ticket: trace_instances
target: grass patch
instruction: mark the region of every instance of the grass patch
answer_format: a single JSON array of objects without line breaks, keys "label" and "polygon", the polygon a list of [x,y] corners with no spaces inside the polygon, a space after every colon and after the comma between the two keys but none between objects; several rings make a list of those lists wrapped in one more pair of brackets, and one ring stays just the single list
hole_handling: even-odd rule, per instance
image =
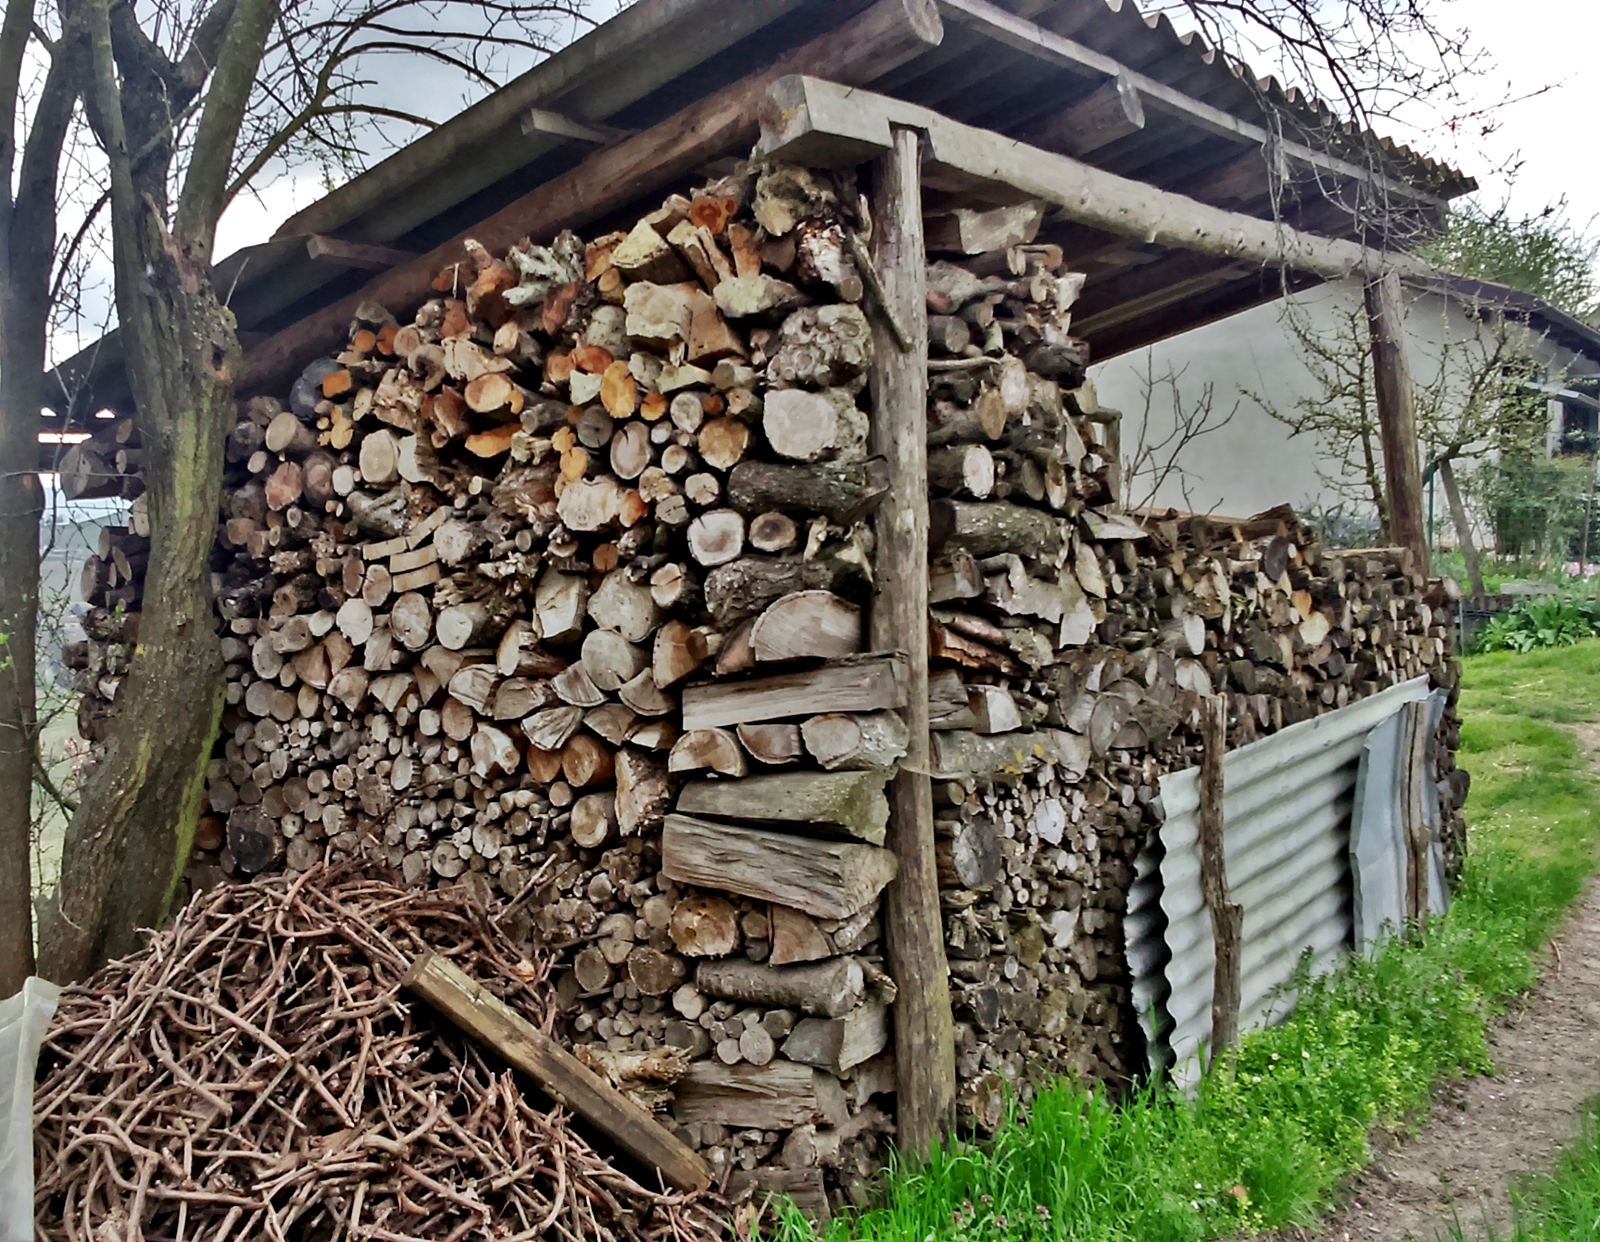
[{"label": "grass patch", "polygon": [[[1025,1122],[1013,1114],[988,1145],[951,1143],[916,1170],[892,1170],[884,1206],[836,1220],[825,1233],[826,1242],[904,1242],[1073,1239],[1088,1242],[1190,1242],[1313,1222],[1341,1180],[1366,1162],[1372,1127],[1402,1128],[1426,1105],[1439,1078],[1488,1070],[1487,1021],[1538,974],[1534,956],[1593,868],[1596,846],[1595,784],[1568,725],[1600,719],[1600,641],[1561,649],[1477,657],[1467,661],[1461,764],[1472,773],[1471,850],[1453,908],[1422,941],[1392,942],[1382,953],[1305,988],[1297,1012],[1281,1026],[1247,1036],[1230,1066],[1207,1077],[1192,1099],[1150,1087],[1119,1107],[1068,1082],[1039,1094]],[[801,1242],[816,1235],[797,1213],[785,1209],[768,1233],[781,1242]],[[1592,1156],[1593,1184],[1600,1204],[1600,1156]]]}]

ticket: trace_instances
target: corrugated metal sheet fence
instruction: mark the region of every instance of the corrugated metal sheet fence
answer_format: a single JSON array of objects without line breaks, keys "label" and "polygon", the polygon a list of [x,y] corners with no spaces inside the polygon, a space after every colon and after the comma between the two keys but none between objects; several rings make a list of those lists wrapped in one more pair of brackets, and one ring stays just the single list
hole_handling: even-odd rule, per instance
[{"label": "corrugated metal sheet fence", "polygon": [[[1369,737],[1407,703],[1429,698],[1428,678],[1421,676],[1228,753],[1224,761],[1224,850],[1232,899],[1244,907],[1240,1030],[1266,1023],[1293,1002],[1284,992],[1305,954],[1315,975],[1334,968],[1353,943],[1351,822],[1356,787]],[[1166,818],[1155,842],[1140,856],[1125,925],[1134,997],[1154,1068],[1168,1068],[1180,1086],[1197,1081],[1210,1026],[1214,962],[1212,925],[1201,895],[1198,829],[1198,768],[1163,776],[1159,790]],[[1386,814],[1396,770],[1392,762],[1364,786],[1371,790],[1363,820],[1368,836],[1395,831],[1396,817]],[[1390,756],[1394,743],[1385,733],[1379,750]]]}]

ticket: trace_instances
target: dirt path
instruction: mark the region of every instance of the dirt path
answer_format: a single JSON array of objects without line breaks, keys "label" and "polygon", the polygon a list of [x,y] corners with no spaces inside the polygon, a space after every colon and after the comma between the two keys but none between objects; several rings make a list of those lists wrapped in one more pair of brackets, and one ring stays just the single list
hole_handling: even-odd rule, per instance
[{"label": "dirt path", "polygon": [[[1600,1090],[1600,885],[1593,885],[1574,909],[1557,941],[1542,982],[1527,1004],[1496,1021],[1490,1036],[1497,1076],[1451,1085],[1437,1102],[1418,1136],[1380,1153],[1351,1189],[1351,1207],[1308,1236],[1323,1242],[1430,1242],[1449,1235],[1453,1223],[1459,1221],[1467,1238],[1483,1238],[1486,1218],[1502,1235],[1509,1224],[1508,1175],[1550,1168],[1560,1148],[1578,1132],[1581,1108]],[[1592,746],[1600,742],[1598,735],[1583,737]]]}]

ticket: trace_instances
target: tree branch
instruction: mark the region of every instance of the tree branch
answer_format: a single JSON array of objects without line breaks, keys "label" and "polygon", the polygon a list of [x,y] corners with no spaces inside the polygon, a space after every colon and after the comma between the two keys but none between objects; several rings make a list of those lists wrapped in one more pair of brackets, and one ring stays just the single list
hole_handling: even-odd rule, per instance
[{"label": "tree branch", "polygon": [[9,209],[12,177],[15,158],[14,131],[20,88],[22,67],[33,25],[33,0],[7,0],[4,18],[0,25],[0,106],[8,122],[0,134],[0,204]]},{"label": "tree branch", "polygon": [[230,20],[195,137],[194,156],[186,175],[175,221],[175,232],[204,260],[209,261],[217,220],[226,201],[233,155],[251,91],[271,27],[279,12],[276,0],[240,0]]},{"label": "tree branch", "polygon": [[220,0],[206,12],[181,60],[176,67],[179,78],[190,90],[198,92],[215,65],[228,25],[237,7],[237,0]]}]

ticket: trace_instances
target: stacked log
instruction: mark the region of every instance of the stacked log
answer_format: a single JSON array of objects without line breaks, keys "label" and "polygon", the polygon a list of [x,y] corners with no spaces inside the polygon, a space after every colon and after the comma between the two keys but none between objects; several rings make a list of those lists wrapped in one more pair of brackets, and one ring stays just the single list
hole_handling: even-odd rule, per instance
[{"label": "stacked log", "polygon": [[[897,653],[863,651],[875,508],[889,487],[885,463],[867,454],[873,316],[885,316],[862,240],[871,227],[851,177],[775,165],[737,170],[605,237],[522,244],[439,273],[434,296],[403,323],[383,307],[362,306],[343,352],[309,366],[288,393],[244,400],[230,438],[213,576],[228,675],[222,735],[209,771],[194,874],[246,875],[358,858],[413,885],[464,884],[557,963],[562,1040],[701,1150],[730,1189],[783,1190],[819,1217],[843,1196],[862,1199],[891,1132],[893,982],[884,955],[879,903],[894,875],[884,787],[906,749],[907,673]],[[930,699],[938,856],[966,1119],[992,1123],[1004,1092],[1061,1069],[1115,1082],[1139,1065],[1120,925],[1136,856],[1159,819],[1158,775],[1197,762],[1199,699],[1230,694],[1234,745],[1443,663],[1443,629],[1397,552],[1323,555],[1288,512],[1233,525],[1114,512],[1113,457],[1076,404],[1087,353],[1068,331],[1078,287],[1056,246],[1035,243],[1038,211],[1007,208],[930,219],[929,311]],[[112,645],[90,643],[88,668],[122,667]]]}]

